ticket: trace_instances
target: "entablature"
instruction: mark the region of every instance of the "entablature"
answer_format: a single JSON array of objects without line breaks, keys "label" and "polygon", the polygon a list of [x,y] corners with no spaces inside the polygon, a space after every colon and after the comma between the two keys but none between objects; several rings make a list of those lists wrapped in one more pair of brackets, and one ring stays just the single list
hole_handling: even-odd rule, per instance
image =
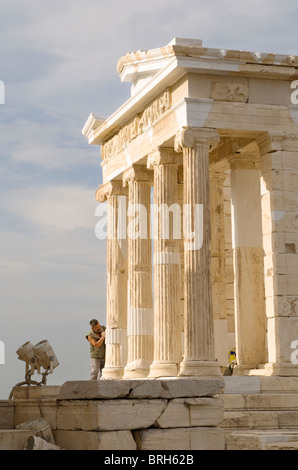
[{"label": "entablature", "polygon": [[[238,131],[238,138],[253,140],[264,133],[287,134],[298,134],[298,105],[291,102],[292,82],[298,75],[298,57],[291,55],[271,54],[242,51],[215,49],[203,47],[202,41],[177,38],[164,47],[148,51],[139,51],[128,54],[118,61],[118,72],[123,80],[131,80],[135,91],[130,98],[105,121],[91,113],[83,129],[83,133],[91,144],[100,145],[104,182],[115,178],[133,164],[145,164],[147,155],[158,147],[170,147],[174,145],[175,136],[185,127],[215,129],[221,137],[221,143],[225,135],[230,143]],[[223,152],[218,151],[210,157],[210,164],[220,161]]]}]

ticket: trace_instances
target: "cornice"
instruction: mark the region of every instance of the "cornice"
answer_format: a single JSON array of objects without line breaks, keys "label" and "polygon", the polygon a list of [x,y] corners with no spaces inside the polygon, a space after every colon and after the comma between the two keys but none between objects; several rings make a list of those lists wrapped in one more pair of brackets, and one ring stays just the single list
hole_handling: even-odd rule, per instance
[{"label": "cornice", "polygon": [[202,41],[198,41],[198,44],[181,44],[178,40],[178,44],[169,44],[166,46],[150,50],[144,50],[128,53],[119,59],[117,65],[117,70],[120,75],[123,73],[125,67],[133,65],[135,68],[145,63],[154,62],[167,59],[174,56],[200,58],[225,61],[233,61],[251,64],[266,65],[278,65],[288,67],[298,67],[298,56],[294,55],[277,54],[271,53],[224,49],[203,47]]},{"label": "cornice", "polygon": [[117,69],[121,77],[136,82],[138,76],[149,74],[143,85],[119,108],[107,119],[103,121],[91,114],[88,119],[83,129],[83,133],[87,138],[90,144],[101,145],[121,129],[131,118],[140,112],[159,94],[172,85],[189,72],[196,73],[206,73],[215,75],[230,74],[241,77],[253,77],[271,79],[293,80],[298,77],[298,56],[294,55],[252,52],[248,51],[219,49],[203,47],[201,40],[178,39],[163,47],[145,51],[140,51],[129,53],[119,59]]},{"label": "cornice", "polygon": [[82,130],[82,134],[89,140],[97,129],[105,122],[105,118],[100,118],[96,116],[92,113],[91,112]]}]

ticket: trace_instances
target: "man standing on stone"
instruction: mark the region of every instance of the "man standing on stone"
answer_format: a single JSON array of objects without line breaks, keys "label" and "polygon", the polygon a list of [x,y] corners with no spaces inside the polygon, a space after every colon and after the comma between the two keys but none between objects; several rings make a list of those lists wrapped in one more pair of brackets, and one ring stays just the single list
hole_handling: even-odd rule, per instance
[{"label": "man standing on stone", "polygon": [[105,362],[105,331],[106,327],[99,324],[98,320],[92,319],[90,322],[91,329],[86,337],[90,344],[91,369],[90,372],[90,380],[96,380],[100,378]]}]

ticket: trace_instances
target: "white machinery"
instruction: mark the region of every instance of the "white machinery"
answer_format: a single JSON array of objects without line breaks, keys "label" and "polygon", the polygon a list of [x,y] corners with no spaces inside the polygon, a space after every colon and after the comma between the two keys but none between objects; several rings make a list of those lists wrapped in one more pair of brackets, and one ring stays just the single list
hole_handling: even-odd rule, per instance
[{"label": "white machinery", "polygon": [[[27,385],[45,385],[46,383],[47,375],[53,372],[53,371],[59,364],[59,363],[53,349],[47,340],[39,341],[34,347],[30,341],[28,341],[21,346],[16,352],[18,356],[18,359],[24,361],[26,364],[25,381],[16,384],[16,386]],[[39,382],[31,380],[34,374],[36,370],[37,373],[42,375],[42,380]],[[41,372],[41,368],[43,368],[45,372]]]}]

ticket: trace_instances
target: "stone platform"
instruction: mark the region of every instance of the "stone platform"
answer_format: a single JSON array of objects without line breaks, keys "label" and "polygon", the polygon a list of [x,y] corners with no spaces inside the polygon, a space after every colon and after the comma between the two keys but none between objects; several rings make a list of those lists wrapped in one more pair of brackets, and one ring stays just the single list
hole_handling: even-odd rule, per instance
[{"label": "stone platform", "polygon": [[225,430],[226,450],[287,450],[297,448],[298,436],[298,377],[254,376],[243,376],[235,377],[225,377],[225,392],[221,396],[224,402],[224,417],[220,426]]},{"label": "stone platform", "polygon": [[30,388],[18,387],[13,390],[14,414],[15,425],[43,416],[47,419],[51,426],[56,444],[64,449],[77,450],[190,450],[198,449],[221,450],[225,448],[224,432],[219,426],[223,418],[223,401],[220,397],[224,388],[224,380],[220,377],[202,377],[198,378],[133,379],[127,380],[77,381],[66,382],[60,387],[34,387]]},{"label": "stone platform", "polygon": [[217,395],[222,393],[224,386],[223,379],[211,377],[210,378],[180,379],[160,379],[104,380],[97,382],[67,382],[61,386],[60,392],[57,398],[57,425],[55,433],[56,442],[63,447],[71,446],[77,448],[82,446],[82,438],[86,441],[83,431],[87,433],[89,443],[93,442],[96,448],[101,449],[103,445],[107,445],[109,449],[167,450],[186,450],[201,449],[220,450],[224,449],[224,431],[218,427],[223,418],[223,401]]},{"label": "stone platform", "polygon": [[23,423],[44,418],[48,422],[53,433],[55,443],[64,449],[87,450],[263,450],[275,449],[282,450],[297,448],[298,439],[298,377],[231,376],[225,377],[174,378],[85,381],[69,381],[59,386],[33,387],[16,387],[13,391],[13,400],[0,400],[0,426],[1,434],[0,449],[21,449],[29,433],[16,428]]}]

